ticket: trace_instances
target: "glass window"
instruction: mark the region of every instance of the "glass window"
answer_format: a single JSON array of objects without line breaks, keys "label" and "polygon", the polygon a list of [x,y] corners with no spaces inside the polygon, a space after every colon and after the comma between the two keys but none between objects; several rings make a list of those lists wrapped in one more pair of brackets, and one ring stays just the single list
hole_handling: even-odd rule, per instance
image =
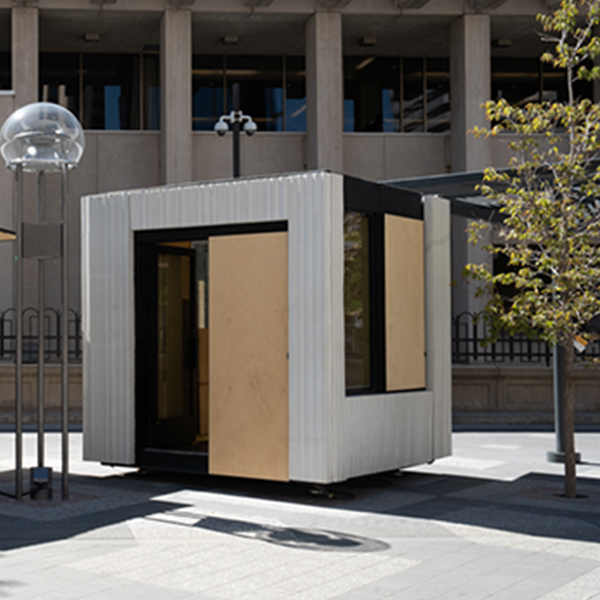
[{"label": "glass window", "polygon": [[516,105],[524,105],[530,102],[539,102],[541,89],[540,74],[540,62],[538,58],[525,59],[515,58],[492,58],[492,98],[497,99],[504,98],[510,103]]},{"label": "glass window", "polygon": [[67,108],[76,115],[86,129],[114,130],[135,129],[146,129],[159,130],[160,124],[159,57],[152,54],[81,54],[41,53],[40,58],[40,100],[55,102]]},{"label": "glass window", "polygon": [[145,54],[141,56],[143,68],[142,73],[142,91],[143,95],[142,99],[143,113],[143,128],[147,130],[160,130],[160,79],[159,56],[156,54]]},{"label": "glass window", "polygon": [[0,52],[0,89],[11,89],[11,56],[9,52]]},{"label": "glass window", "polygon": [[293,131],[302,132],[306,131],[306,88],[305,81],[306,77],[305,68],[305,61],[304,57],[285,57],[285,131]]},{"label": "glass window", "polygon": [[193,56],[193,131],[212,131],[215,123],[221,115],[229,113],[232,109],[232,84],[240,83],[240,102],[242,111],[251,117],[261,131],[306,131],[306,108],[305,63],[304,57],[260,56]]},{"label": "glass window", "polygon": [[240,96],[241,108],[244,113],[250,115],[257,125],[259,130],[266,131],[283,131],[283,57],[247,56],[229,56],[226,60],[226,75],[227,79],[229,108],[231,109],[231,84],[240,83]]},{"label": "glass window", "polygon": [[[568,98],[566,75],[563,70],[555,69],[549,64],[543,63],[537,58],[492,58],[492,95],[494,99],[505,98],[510,104],[521,105],[542,100],[546,102],[566,102]],[[574,90],[576,98],[593,98],[593,85],[590,81],[575,82]]]},{"label": "glass window", "polygon": [[427,58],[426,63],[426,127],[428,132],[440,132],[449,131],[450,127],[450,85],[449,60],[445,58],[437,58],[439,59]]},{"label": "glass window", "polygon": [[370,305],[369,300],[370,294],[368,216],[358,212],[346,212],[344,216],[344,301],[345,323],[345,361],[346,389],[362,389],[371,387],[371,367],[370,354],[371,350],[370,331]]},{"label": "glass window", "polygon": [[84,54],[83,59],[83,124],[85,129],[118,130],[139,129],[139,122],[140,72],[138,55],[94,54]]},{"label": "glass window", "polygon": [[80,85],[79,81],[80,63],[80,54],[42,53],[40,57],[40,100],[47,102],[54,102],[69,110],[81,121],[80,104]]},{"label": "glass window", "polygon": [[420,132],[424,131],[424,81],[423,72],[424,60],[420,58],[408,58],[403,60],[402,88],[402,131],[407,132]]},{"label": "glass window", "polygon": [[193,56],[192,63],[192,79],[193,91],[192,109],[193,131],[211,131],[219,117],[227,112],[227,108],[223,91],[225,79],[224,68],[224,56]]},{"label": "glass window", "polygon": [[363,131],[392,132],[400,130],[399,107],[400,62],[398,58],[376,57],[345,57],[344,62],[344,131]]}]

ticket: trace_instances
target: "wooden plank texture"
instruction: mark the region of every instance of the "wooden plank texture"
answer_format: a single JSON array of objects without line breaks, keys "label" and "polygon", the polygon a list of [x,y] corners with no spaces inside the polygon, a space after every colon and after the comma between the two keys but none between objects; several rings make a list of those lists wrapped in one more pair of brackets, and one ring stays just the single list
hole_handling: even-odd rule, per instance
[{"label": "wooden plank texture", "polygon": [[209,240],[209,471],[214,474],[288,481],[289,432],[288,381],[288,303],[287,232],[214,237]]},{"label": "wooden plank texture", "polygon": [[390,215],[385,215],[385,301],[386,323],[386,386],[388,391],[395,391],[426,388],[425,362],[425,309],[424,274],[423,221]]}]

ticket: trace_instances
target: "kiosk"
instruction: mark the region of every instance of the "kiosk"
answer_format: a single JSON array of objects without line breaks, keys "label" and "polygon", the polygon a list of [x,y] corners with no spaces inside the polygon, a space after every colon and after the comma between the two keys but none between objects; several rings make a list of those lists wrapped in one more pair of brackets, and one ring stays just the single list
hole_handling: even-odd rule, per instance
[{"label": "kiosk", "polygon": [[83,384],[84,458],[104,463],[262,479],[328,484],[353,477],[424,463],[451,453],[450,212],[447,200],[323,171],[170,186],[89,196],[82,199]]}]

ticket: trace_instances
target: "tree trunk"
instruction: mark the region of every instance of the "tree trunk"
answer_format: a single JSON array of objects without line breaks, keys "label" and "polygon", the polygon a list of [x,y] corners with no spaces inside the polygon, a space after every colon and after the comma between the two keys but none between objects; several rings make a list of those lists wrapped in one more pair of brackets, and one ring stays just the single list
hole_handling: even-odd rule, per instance
[{"label": "tree trunk", "polygon": [[564,347],[565,365],[564,376],[565,380],[564,432],[565,472],[565,482],[564,495],[568,498],[576,498],[577,492],[575,450],[574,429],[575,403],[574,360],[573,339],[567,339]]}]

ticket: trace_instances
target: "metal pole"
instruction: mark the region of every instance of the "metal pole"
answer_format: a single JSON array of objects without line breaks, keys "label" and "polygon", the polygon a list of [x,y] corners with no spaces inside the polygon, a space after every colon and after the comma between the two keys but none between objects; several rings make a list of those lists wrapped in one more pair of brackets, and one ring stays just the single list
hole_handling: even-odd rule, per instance
[{"label": "metal pole", "polygon": [[232,87],[233,102],[232,107],[235,117],[232,124],[233,134],[233,177],[236,178],[240,177],[240,122],[239,118],[240,108],[240,90],[239,83],[234,83]]},{"label": "metal pole", "polygon": [[15,341],[15,461],[15,500],[21,500],[23,491],[22,486],[23,452],[23,417],[22,413],[23,389],[22,380],[23,370],[22,365],[23,331],[22,313],[23,309],[23,264],[22,241],[23,198],[22,165],[18,164],[16,168],[15,177],[15,229],[16,233],[15,248],[15,290],[16,294]]},{"label": "metal pole", "polygon": [[553,386],[554,406],[556,445],[556,452],[564,456],[565,448],[564,421],[565,401],[564,360],[565,362],[564,349],[562,346],[555,346],[553,354]]},{"label": "metal pole", "polygon": [[69,354],[68,315],[68,229],[67,173],[66,164],[61,165],[61,196],[62,230],[62,255],[61,259],[62,271],[62,312],[61,328],[62,332],[62,499],[65,500],[69,498],[68,479],[69,456],[68,415],[68,388]]},{"label": "metal pole", "polygon": [[[45,302],[45,265],[44,260],[40,258],[38,261],[38,371],[37,375],[38,391],[38,435],[37,439],[38,445],[38,467],[44,466],[44,457],[45,453],[44,444],[44,430],[45,426],[44,405],[45,356],[44,314]],[[44,171],[38,172],[38,220],[40,223],[44,222]]]},{"label": "metal pole", "polygon": [[[556,451],[547,451],[547,459],[549,462],[564,463],[565,459],[565,429],[564,425],[565,411],[565,376],[564,372],[565,358],[565,348],[559,345],[553,347],[553,393],[554,409],[555,437]],[[578,464],[581,460],[580,453],[575,453],[575,459]]]}]

